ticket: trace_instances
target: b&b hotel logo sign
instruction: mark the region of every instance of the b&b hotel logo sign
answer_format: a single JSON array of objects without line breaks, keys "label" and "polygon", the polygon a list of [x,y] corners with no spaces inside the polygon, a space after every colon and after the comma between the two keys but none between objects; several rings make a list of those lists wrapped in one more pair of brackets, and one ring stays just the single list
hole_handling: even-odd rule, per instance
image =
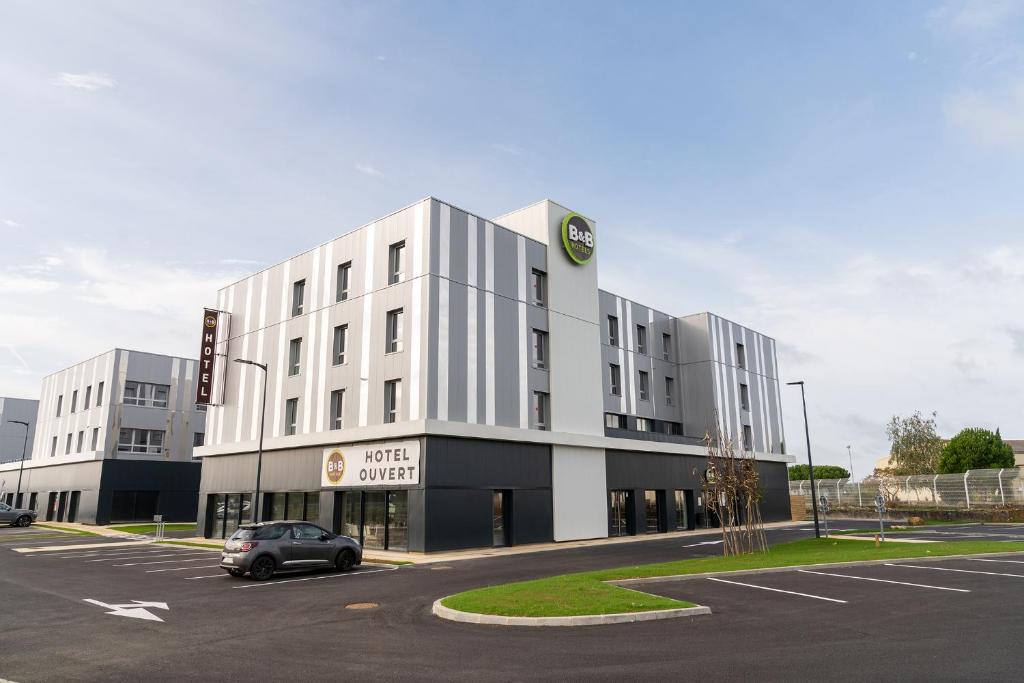
[{"label": "b&b hotel logo sign", "polygon": [[563,219],[561,232],[563,244],[568,255],[576,264],[583,265],[589,263],[592,258],[595,247],[595,239],[594,232],[588,221],[578,214],[570,213]]}]

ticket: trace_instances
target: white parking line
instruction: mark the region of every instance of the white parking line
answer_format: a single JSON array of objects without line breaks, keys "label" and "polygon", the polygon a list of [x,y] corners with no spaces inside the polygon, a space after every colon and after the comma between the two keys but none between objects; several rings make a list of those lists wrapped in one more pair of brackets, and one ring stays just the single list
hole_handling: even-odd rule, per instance
[{"label": "white parking line", "polygon": [[816,599],[843,604],[848,602],[843,600],[814,595],[768,587],[708,577],[707,580],[723,583],[736,585],[770,591]]},{"label": "white parking line", "polygon": [[165,568],[150,570],[145,570],[145,573],[167,572],[172,571],[178,571],[193,570],[211,568],[216,568],[220,565],[210,565],[208,566],[197,567],[195,566],[191,566],[176,568]]},{"label": "white parking line", "polygon": [[852,579],[877,582],[941,590],[968,593],[972,591],[958,588],[943,587],[914,583],[905,582],[868,577],[846,575],[815,571],[807,570],[796,570],[801,573]]},{"label": "white parking line", "polygon": [[110,566],[114,567],[124,567],[159,564],[174,563],[182,563],[203,561],[207,561],[214,558],[206,557],[199,558],[179,560],[178,559],[141,562],[135,562],[123,564],[116,564]]},{"label": "white parking line", "polygon": [[1024,574],[1016,574],[978,571],[941,567],[934,567],[903,564],[887,563],[883,566],[901,567],[933,570],[965,573],[989,575],[1024,578]]},{"label": "white parking line", "polygon": [[37,555],[33,557],[68,558],[76,558],[98,556],[112,556],[138,554],[152,554],[165,553],[168,551],[164,549],[143,550],[138,548],[131,548],[133,549],[90,551],[79,551],[72,553],[66,553],[47,555]]},{"label": "white parking line", "polygon": [[394,567],[364,571],[331,574],[275,581],[252,583],[232,587],[236,589],[243,588],[262,587],[287,583],[318,580],[332,578],[356,576],[382,572],[393,571],[399,567]]},{"label": "white parking line", "polygon": [[1020,560],[1008,560],[994,559],[972,558],[966,558],[972,561],[988,562],[1003,563],[1024,564],[1024,561]]},{"label": "white parking line", "polygon": [[232,578],[226,573],[222,573],[217,575],[210,575],[191,577],[186,577],[185,580],[192,580],[212,578]]},{"label": "white parking line", "polygon": [[133,556],[108,557],[86,560],[86,562],[107,562],[131,559],[143,559],[161,557],[176,557],[201,554],[209,556],[209,553],[204,551],[200,551],[198,552],[188,552],[161,554],[153,554]]}]

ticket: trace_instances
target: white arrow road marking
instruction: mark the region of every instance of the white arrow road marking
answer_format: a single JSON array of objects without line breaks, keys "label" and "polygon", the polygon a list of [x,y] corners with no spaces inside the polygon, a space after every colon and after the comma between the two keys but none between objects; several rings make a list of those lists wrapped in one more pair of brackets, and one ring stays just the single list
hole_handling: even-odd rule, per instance
[{"label": "white arrow road marking", "polygon": [[688,548],[701,546],[708,545],[720,544],[724,541],[720,540],[716,540],[712,541],[707,541],[681,546],[684,548]]},{"label": "white arrow road marking", "polygon": [[169,606],[164,602],[153,602],[133,600],[131,603],[117,605],[104,603],[94,599],[84,599],[84,601],[101,607],[110,610],[106,614],[118,616],[163,622],[163,619],[150,612],[147,608],[152,608],[165,610],[169,610]]}]

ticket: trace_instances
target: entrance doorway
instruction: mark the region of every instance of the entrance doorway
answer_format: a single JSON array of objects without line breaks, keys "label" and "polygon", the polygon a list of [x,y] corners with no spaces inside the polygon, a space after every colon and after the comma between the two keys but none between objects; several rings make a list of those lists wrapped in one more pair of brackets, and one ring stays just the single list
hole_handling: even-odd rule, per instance
[{"label": "entrance doorway", "polygon": [[72,491],[70,494],[68,506],[67,517],[67,522],[75,522],[77,518],[77,514],[81,491]]},{"label": "entrance doorway", "polygon": [[632,534],[632,490],[614,490],[609,492],[610,498],[610,507],[609,536],[623,536]]},{"label": "entrance doorway", "polygon": [[341,518],[337,522],[335,531],[360,541],[364,548],[372,549],[404,551],[408,550],[408,490],[395,490],[387,491],[375,490],[373,491],[348,491],[337,493],[342,498],[339,506],[336,501],[336,509],[341,509]]},{"label": "entrance doorway", "polygon": [[503,547],[509,544],[510,532],[510,523],[509,525],[510,513],[511,492],[507,491],[495,490],[492,496],[492,542],[494,547]]}]

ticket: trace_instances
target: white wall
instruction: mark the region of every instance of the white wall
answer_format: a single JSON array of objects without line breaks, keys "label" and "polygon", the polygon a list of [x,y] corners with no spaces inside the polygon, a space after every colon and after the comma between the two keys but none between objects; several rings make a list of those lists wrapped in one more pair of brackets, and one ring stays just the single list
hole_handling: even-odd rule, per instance
[{"label": "white wall", "polygon": [[555,541],[562,541],[606,537],[608,533],[607,514],[607,491],[605,457],[604,449],[557,445],[552,445],[552,456],[553,537]]}]

